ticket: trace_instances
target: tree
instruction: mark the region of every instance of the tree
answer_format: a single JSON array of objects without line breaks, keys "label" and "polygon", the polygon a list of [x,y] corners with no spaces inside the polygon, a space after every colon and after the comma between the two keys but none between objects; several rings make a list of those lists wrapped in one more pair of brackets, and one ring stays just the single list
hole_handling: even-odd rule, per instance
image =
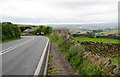
[{"label": "tree", "polygon": [[0,22],[0,41],[2,41],[2,24]]},{"label": "tree", "polygon": [[45,28],[45,34],[49,34],[47,35],[51,34],[52,30],[52,27],[48,26]]},{"label": "tree", "polygon": [[18,28],[17,25],[13,25],[13,29],[15,33],[15,37],[18,38],[20,37],[21,33],[19,26]]},{"label": "tree", "polygon": [[40,25],[37,30],[36,34],[42,35],[43,34],[50,34],[52,31],[52,27],[48,26],[47,27],[42,25]]},{"label": "tree", "polygon": [[22,32],[27,29],[31,29],[31,27],[20,27],[21,32]]},{"label": "tree", "polygon": [[36,34],[42,35],[41,34],[43,33],[44,35],[45,30],[45,26],[41,25],[40,25],[37,30]]}]

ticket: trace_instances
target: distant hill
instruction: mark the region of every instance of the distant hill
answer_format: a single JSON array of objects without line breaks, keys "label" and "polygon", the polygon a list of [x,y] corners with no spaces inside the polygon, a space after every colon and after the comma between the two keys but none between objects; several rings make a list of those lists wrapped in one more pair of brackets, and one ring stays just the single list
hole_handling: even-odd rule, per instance
[{"label": "distant hill", "polygon": [[105,29],[109,28],[112,29],[117,29],[118,28],[118,24],[116,23],[103,23],[101,24],[49,24],[49,26],[51,26],[55,28],[67,28],[71,30],[92,30]]}]

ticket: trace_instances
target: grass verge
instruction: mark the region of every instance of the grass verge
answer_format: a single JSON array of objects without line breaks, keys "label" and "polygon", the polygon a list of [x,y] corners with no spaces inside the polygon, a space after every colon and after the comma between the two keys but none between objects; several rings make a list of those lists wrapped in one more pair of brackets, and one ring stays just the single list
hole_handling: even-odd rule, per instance
[{"label": "grass verge", "polygon": [[100,75],[105,74],[105,72],[102,68],[98,67],[95,65],[88,62],[89,61],[84,58],[83,57],[84,54],[83,53],[88,51],[85,51],[84,47],[79,45],[73,45],[75,44],[70,41],[65,41],[62,37],[58,37],[51,35],[46,36],[49,37],[52,41],[54,43],[58,44],[60,49],[64,54],[66,59],[70,62],[74,70],[80,75]]},{"label": "grass verge", "polygon": [[0,42],[1,43],[12,41],[17,40],[22,38],[15,38],[13,39],[12,39],[1,41]]}]

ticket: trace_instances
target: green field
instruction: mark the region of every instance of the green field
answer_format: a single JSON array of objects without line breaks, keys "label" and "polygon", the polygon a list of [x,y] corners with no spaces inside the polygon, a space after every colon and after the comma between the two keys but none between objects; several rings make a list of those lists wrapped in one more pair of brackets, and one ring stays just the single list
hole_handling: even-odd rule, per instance
[{"label": "green field", "polygon": [[98,42],[111,43],[120,43],[120,40],[115,39],[111,39],[101,38],[93,38],[80,36],[78,37],[74,37],[75,40],[86,41],[91,41]]},{"label": "green field", "polygon": [[38,27],[32,27],[32,25],[27,25],[17,24],[18,27],[31,27],[33,29],[38,29]]},{"label": "green field", "polygon": [[17,24],[18,27],[33,27],[31,25],[27,25]]}]

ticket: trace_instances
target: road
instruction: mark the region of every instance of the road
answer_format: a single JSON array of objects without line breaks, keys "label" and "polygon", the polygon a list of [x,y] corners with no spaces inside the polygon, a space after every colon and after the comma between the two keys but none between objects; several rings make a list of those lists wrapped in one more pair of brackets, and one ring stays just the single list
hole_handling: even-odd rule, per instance
[{"label": "road", "polygon": [[45,49],[49,41],[50,40],[46,37],[40,36],[22,36],[22,39],[9,42],[3,43],[2,46],[2,54],[0,56],[2,56],[2,74],[5,75],[34,75],[34,74],[37,69],[38,64],[40,63],[41,57],[42,56]]}]

